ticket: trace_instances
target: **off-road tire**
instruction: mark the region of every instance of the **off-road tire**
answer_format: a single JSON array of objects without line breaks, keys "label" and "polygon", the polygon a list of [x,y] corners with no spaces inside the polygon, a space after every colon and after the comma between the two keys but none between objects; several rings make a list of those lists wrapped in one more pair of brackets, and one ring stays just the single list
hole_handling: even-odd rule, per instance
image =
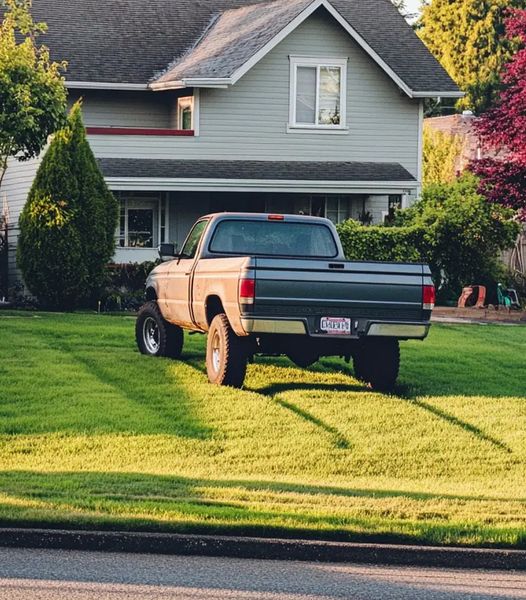
[{"label": "off-road tire", "polygon": [[136,341],[140,352],[146,355],[156,357],[167,357],[177,359],[181,358],[184,340],[183,329],[168,322],[164,319],[156,302],[151,301],[144,304],[138,312],[136,324]]},{"label": "off-road tire", "polygon": [[373,390],[388,392],[392,391],[396,383],[398,377],[400,365],[400,354],[399,343],[397,339],[389,338],[367,338],[361,342],[359,349],[354,353],[353,360],[354,370],[356,378],[370,385]]},{"label": "off-road tire", "polygon": [[237,388],[241,388],[244,382],[247,366],[248,356],[246,340],[237,336],[232,329],[226,315],[223,313],[216,316],[211,323],[207,341],[206,365],[209,382],[213,384]]}]

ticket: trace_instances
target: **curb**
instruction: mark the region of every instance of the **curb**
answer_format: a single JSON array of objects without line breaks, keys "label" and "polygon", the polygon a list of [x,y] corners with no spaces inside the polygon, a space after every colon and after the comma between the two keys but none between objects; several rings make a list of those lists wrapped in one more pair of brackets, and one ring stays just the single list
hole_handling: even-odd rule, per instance
[{"label": "curb", "polygon": [[465,569],[513,570],[526,570],[526,551],[516,550],[393,545],[254,538],[173,534],[54,530],[7,528],[0,528],[0,546],[15,548],[52,549],[181,555],[254,559],[374,564]]}]

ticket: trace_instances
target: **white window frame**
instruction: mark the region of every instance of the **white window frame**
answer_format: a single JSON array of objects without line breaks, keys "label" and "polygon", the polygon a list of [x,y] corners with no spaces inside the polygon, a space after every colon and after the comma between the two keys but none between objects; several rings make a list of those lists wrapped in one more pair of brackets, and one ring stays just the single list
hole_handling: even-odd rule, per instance
[{"label": "white window frame", "polygon": [[[149,250],[156,250],[160,243],[166,242],[169,237],[169,194],[160,192],[150,194],[130,193],[122,192],[117,195],[120,206],[120,211],[124,208],[124,230],[121,237],[121,214],[119,211],[119,223],[116,234],[116,245],[117,249],[138,251]],[[157,221],[157,227],[155,227],[154,243],[154,247],[143,247],[129,246],[129,229],[128,212],[130,208],[149,208],[148,205],[155,206],[156,214],[153,219]],[[165,223],[163,232],[161,216],[163,211],[165,215]],[[121,238],[124,242],[124,245],[120,245]],[[155,238],[157,238],[157,245],[155,245]]]},{"label": "white window frame", "polygon": [[[289,110],[289,123],[287,129],[288,132],[297,132],[302,131],[306,132],[331,133],[348,133],[346,116],[347,102],[347,68],[348,58],[320,57],[312,57],[290,56],[290,87]],[[340,86],[340,124],[336,125],[296,123],[297,97],[297,73],[299,67],[316,67],[317,71],[316,82],[316,101],[315,116],[318,120],[319,112],[319,91],[320,69],[324,67],[333,68],[340,68],[341,77]]]},{"label": "white window frame", "polygon": [[182,125],[183,110],[187,108],[191,108],[191,130],[195,131],[195,126],[196,122],[195,115],[195,108],[196,104],[194,100],[194,96],[186,96],[177,98],[177,130],[183,130]]}]

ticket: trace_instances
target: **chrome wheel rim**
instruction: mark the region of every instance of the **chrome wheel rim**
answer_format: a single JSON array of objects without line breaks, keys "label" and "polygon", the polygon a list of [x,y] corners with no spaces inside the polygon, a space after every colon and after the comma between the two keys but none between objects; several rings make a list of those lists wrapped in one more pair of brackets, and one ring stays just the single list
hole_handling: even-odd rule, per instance
[{"label": "chrome wheel rim", "polygon": [[220,337],[218,332],[214,332],[212,343],[211,348],[212,346],[212,364],[213,368],[216,373],[220,371],[221,353],[221,347],[220,349],[221,342]]},{"label": "chrome wheel rim", "polygon": [[151,317],[147,317],[144,322],[143,327],[143,338],[145,346],[147,350],[150,354],[157,354],[159,350],[160,346],[160,339],[159,328],[157,323],[155,319]]}]

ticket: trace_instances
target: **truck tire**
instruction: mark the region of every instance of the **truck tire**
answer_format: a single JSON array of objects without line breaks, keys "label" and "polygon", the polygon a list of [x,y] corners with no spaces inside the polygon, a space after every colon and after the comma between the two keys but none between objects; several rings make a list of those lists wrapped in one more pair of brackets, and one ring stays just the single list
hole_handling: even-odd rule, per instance
[{"label": "truck tire", "polygon": [[248,357],[246,340],[237,336],[232,329],[226,315],[222,313],[218,315],[213,319],[208,333],[206,359],[206,365],[209,382],[213,384],[237,388],[241,388],[245,379]]},{"label": "truck tire", "polygon": [[168,322],[164,319],[156,302],[150,301],[143,305],[139,311],[136,323],[136,341],[140,352],[145,355],[157,357],[167,357],[176,359],[180,358],[182,352],[184,340],[183,329]]},{"label": "truck tire", "polygon": [[372,389],[379,391],[392,391],[398,377],[400,365],[400,356],[399,343],[397,339],[387,338],[369,338],[362,341],[360,347],[353,356],[353,360],[354,370],[356,378],[370,385]]}]

